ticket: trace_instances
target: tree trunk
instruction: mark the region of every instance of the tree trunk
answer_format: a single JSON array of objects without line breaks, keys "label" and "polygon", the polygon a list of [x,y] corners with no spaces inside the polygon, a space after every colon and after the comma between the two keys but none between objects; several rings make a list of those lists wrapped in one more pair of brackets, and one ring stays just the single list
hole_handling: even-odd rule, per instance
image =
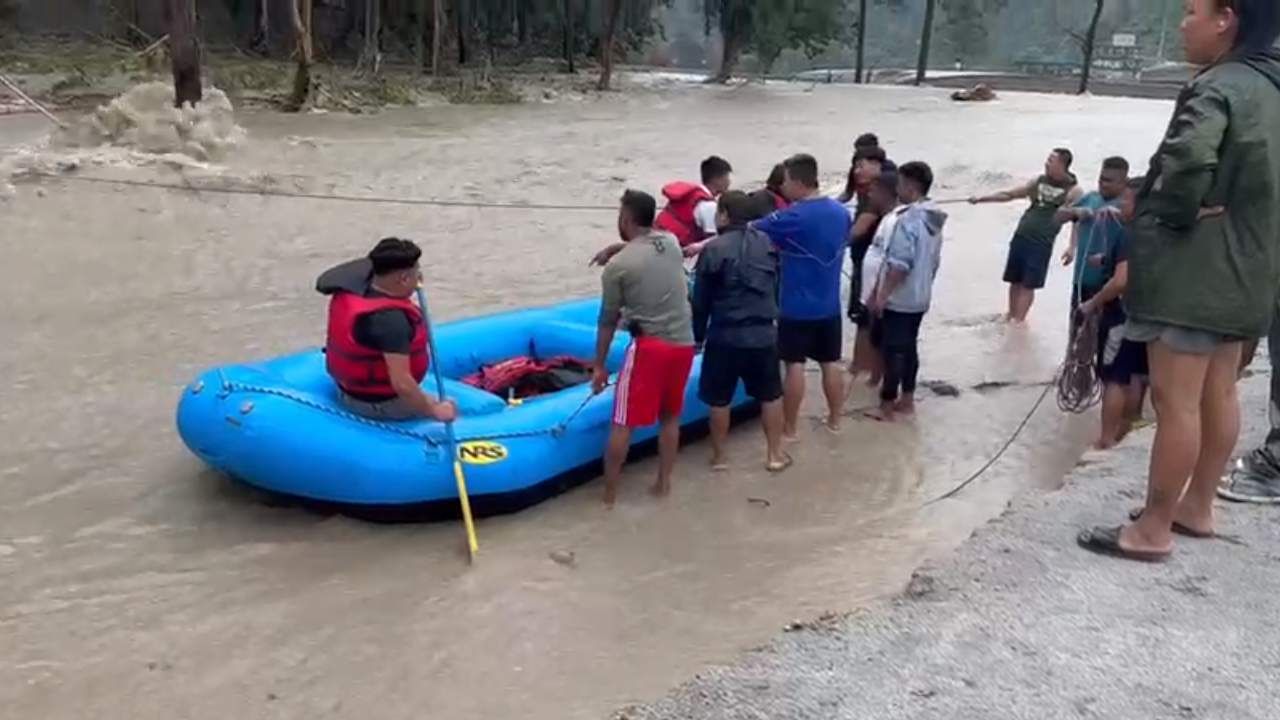
[{"label": "tree trunk", "polygon": [[181,108],[185,104],[196,106],[202,99],[202,85],[200,71],[200,59],[201,52],[196,23],[195,0],[169,0],[167,7],[169,11],[169,37],[172,73],[174,81],[175,95],[175,107]]},{"label": "tree trunk", "polygon": [[292,20],[296,45],[297,64],[292,92],[284,109],[288,112],[299,112],[307,103],[312,90],[311,69],[313,51],[312,34],[312,0],[293,0],[293,15]]},{"label": "tree trunk", "polygon": [[380,52],[381,10],[381,0],[365,0],[364,46],[357,64],[357,69],[362,72],[366,72],[372,75],[378,75],[381,57]]},{"label": "tree trunk", "polygon": [[860,0],[857,38],[856,49],[856,61],[855,82],[861,85],[864,81],[865,44],[868,13],[868,4],[867,0]]},{"label": "tree trunk", "polygon": [[469,50],[468,45],[470,17],[469,6],[471,0],[455,0],[455,13],[457,22],[458,60],[460,66],[465,66],[469,59]]},{"label": "tree trunk", "polygon": [[1083,43],[1083,63],[1079,88],[1079,95],[1088,92],[1091,74],[1091,68],[1095,45],[1097,29],[1104,9],[1105,0],[1096,0],[1095,10]]},{"label": "tree trunk", "polygon": [[433,76],[438,76],[440,68],[442,37],[445,28],[444,15],[443,0],[431,0],[433,8],[432,47],[432,57],[431,68]]},{"label": "tree trunk", "polygon": [[605,91],[610,89],[613,69],[614,42],[617,22],[623,0],[608,0],[609,4],[601,46],[601,74],[598,86],[599,91]]},{"label": "tree trunk", "polygon": [[567,64],[567,72],[570,74],[575,74],[576,70],[574,57],[576,53],[574,34],[574,22],[572,0],[563,0],[563,48],[564,58]]},{"label": "tree trunk", "polygon": [[421,74],[426,66],[426,48],[425,41],[428,24],[427,15],[429,0],[416,0],[415,7],[416,20],[415,43],[415,74]]},{"label": "tree trunk", "polygon": [[530,31],[529,24],[529,4],[532,0],[517,0],[517,9],[518,41],[521,48],[526,48],[529,42]]},{"label": "tree trunk", "polygon": [[937,0],[927,0],[926,13],[922,32],[920,50],[915,81],[917,86],[922,84],[926,76],[928,65]]},{"label": "tree trunk", "polygon": [[250,43],[250,49],[260,53],[267,53],[270,48],[270,0],[254,0],[255,9],[254,18],[254,24],[255,28]]},{"label": "tree trunk", "polygon": [[743,22],[743,15],[732,0],[721,0],[721,32],[723,45],[721,63],[717,73],[710,82],[726,83],[730,80],[738,62],[742,47],[745,42],[746,29]]}]

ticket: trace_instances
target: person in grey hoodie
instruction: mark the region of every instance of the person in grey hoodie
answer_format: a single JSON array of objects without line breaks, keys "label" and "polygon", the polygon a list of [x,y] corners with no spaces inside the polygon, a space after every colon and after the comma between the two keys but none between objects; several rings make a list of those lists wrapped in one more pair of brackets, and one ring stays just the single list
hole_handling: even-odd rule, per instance
[{"label": "person in grey hoodie", "polygon": [[882,354],[885,367],[880,407],[867,415],[875,420],[892,421],[899,415],[911,415],[914,411],[914,395],[919,367],[918,336],[923,319],[930,307],[933,283],[940,265],[942,232],[947,216],[928,196],[933,183],[933,172],[924,162],[911,162],[899,167],[898,197],[905,207],[885,249],[885,257],[869,307],[874,319],[872,340]]}]

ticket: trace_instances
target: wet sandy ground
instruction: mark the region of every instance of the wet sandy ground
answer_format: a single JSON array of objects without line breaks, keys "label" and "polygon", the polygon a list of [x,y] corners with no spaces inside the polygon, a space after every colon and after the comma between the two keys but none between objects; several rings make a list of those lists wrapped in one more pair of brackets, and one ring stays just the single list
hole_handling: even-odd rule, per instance
[{"label": "wet sandy ground", "polygon": [[[1056,271],[1028,330],[995,325],[1006,292],[999,280],[1008,236],[1021,207],[953,207],[935,311],[925,324],[922,376],[959,385],[959,399],[924,397],[915,428],[850,421],[840,437],[807,431],[797,467],[781,478],[760,472],[756,429],[735,432],[733,473],[706,472],[703,443],[685,450],[673,499],[659,503],[645,496],[653,461],[632,465],[618,510],[601,511],[596,482],[515,516],[481,522],[481,562],[467,569],[456,524],[384,527],[278,507],[200,467],[173,432],[172,414],[181,384],[204,366],[281,353],[321,342],[324,304],[310,289],[317,273],[391,233],[421,241],[434,308],[442,319],[590,294],[599,282],[584,260],[614,233],[612,214],[487,211],[342,204],[52,183],[20,186],[18,197],[0,205],[2,336],[0,351],[0,552],[0,718],[453,717],[595,718],[629,702],[658,695],[703,667],[763,641],[789,620],[853,607],[897,590],[920,561],[948,550],[1025,486],[1053,487],[1076,460],[1094,420],[1065,418],[1048,402],[999,465],[955,501],[919,508],[967,476],[1000,447],[1040,393],[1062,353],[1069,275]],[[848,87],[752,86],[640,93],[575,104],[392,111],[376,117],[254,115],[244,119],[251,140],[227,161],[226,177],[312,191],[611,205],[626,184],[653,189],[670,177],[695,174],[697,159],[714,151],[735,163],[739,185],[754,185],[781,156],[802,149],[818,156],[830,181],[842,175],[855,134],[876,129],[896,160],[927,159],[939,175],[939,199],[1028,179],[1053,145],[1072,145],[1082,178],[1093,178],[1103,156],[1121,152],[1140,167],[1158,139],[1170,106],[1154,101],[1015,95],[981,106],[953,107],[941,91]],[[31,140],[39,130],[33,118],[0,118],[0,147]],[[85,169],[97,175],[174,179],[172,170]],[[970,389],[989,380],[1016,384],[986,393]],[[873,399],[860,389],[850,410]],[[551,560],[571,551],[572,565]]]}]

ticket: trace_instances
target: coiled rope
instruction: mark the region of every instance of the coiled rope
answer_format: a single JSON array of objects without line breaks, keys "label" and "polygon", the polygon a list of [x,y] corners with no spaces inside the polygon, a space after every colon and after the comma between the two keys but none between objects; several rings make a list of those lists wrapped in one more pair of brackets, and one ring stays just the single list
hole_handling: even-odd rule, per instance
[{"label": "coiled rope", "polygon": [[[1095,254],[1096,244],[1100,230],[1120,221],[1111,212],[1097,212],[1094,216],[1082,261],[1078,259],[1075,275],[1074,290],[1075,296],[1070,321],[1069,339],[1063,364],[1056,380],[1058,408],[1064,412],[1082,414],[1100,402],[1103,394],[1103,384],[1100,378],[1097,363],[1099,344],[1099,327],[1102,310],[1085,315],[1078,310],[1084,300],[1082,279],[1090,257]],[[1104,254],[1109,250],[1104,236],[1101,249]]]}]

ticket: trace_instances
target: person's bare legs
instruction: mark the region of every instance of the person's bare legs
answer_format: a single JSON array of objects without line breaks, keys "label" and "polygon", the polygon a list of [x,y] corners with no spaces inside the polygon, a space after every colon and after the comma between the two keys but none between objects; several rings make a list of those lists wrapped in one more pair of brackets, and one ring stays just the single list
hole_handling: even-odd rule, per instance
[{"label": "person's bare legs", "polygon": [[1035,299],[1036,290],[1014,283],[1009,286],[1009,313],[1006,319],[1015,323],[1025,323]]},{"label": "person's bare legs", "polygon": [[1201,429],[1200,451],[1191,479],[1174,516],[1177,522],[1199,533],[1210,534],[1214,531],[1214,500],[1217,489],[1238,440],[1240,425],[1240,410],[1236,383],[1242,348],[1241,343],[1227,343],[1216,349],[1210,361],[1200,405]]},{"label": "person's bare legs", "polygon": [[712,447],[711,465],[713,469],[724,469],[727,464],[726,444],[731,422],[731,409],[727,407],[711,407],[710,412],[709,426],[710,432],[710,439]]},{"label": "person's bare legs", "polygon": [[621,425],[613,424],[605,451],[604,466],[605,488],[603,501],[606,507],[612,508],[616,502],[622,468],[626,460],[630,447],[631,429]]},{"label": "person's bare legs", "polygon": [[1128,403],[1131,392],[1129,386],[1109,382],[1104,384],[1101,412],[1101,428],[1099,437],[1093,446],[1097,449],[1103,450],[1113,448],[1127,433],[1129,407]]},{"label": "person's bare legs", "polygon": [[1181,499],[1200,454],[1201,438],[1201,402],[1211,357],[1176,352],[1157,339],[1148,344],[1153,402],[1157,417],[1157,427],[1151,453],[1146,504],[1139,519],[1121,531],[1120,546],[1127,550],[1169,552],[1173,546],[1172,526]]},{"label": "person's bare legs", "polygon": [[824,395],[828,406],[828,413],[826,424],[830,430],[838,431],[840,427],[844,401],[844,376],[838,362],[821,364],[821,371]]},{"label": "person's bare legs", "polygon": [[670,495],[672,477],[679,450],[680,436],[680,418],[679,414],[662,417],[660,422],[659,441],[659,472],[657,480],[651,490],[653,494],[659,497]]},{"label": "person's bare legs", "polygon": [[784,417],[783,430],[784,440],[792,442],[798,440],[798,429],[799,413],[805,394],[805,363],[786,363],[783,404],[784,408]]},{"label": "person's bare legs", "polygon": [[766,467],[778,467],[786,464],[787,456],[783,450],[782,444],[784,421],[783,403],[780,399],[761,404],[761,422],[766,441]]}]

